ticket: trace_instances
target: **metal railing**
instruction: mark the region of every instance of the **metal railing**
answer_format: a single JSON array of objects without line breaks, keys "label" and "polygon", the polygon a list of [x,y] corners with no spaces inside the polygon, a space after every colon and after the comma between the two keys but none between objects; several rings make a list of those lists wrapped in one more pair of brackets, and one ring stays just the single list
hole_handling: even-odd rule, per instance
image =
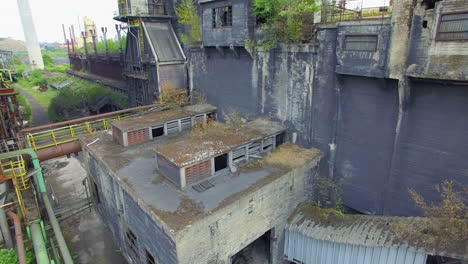
[{"label": "metal railing", "polygon": [[335,5],[323,5],[321,11],[321,22],[329,22],[352,21],[366,19],[374,19],[387,17],[391,16],[392,12],[392,7],[386,6],[383,7],[369,8],[361,10],[354,10],[348,9]]},{"label": "metal railing", "polygon": [[109,118],[92,121],[79,124],[71,125],[58,128],[50,130],[27,134],[26,138],[26,142],[29,146],[35,150],[38,150],[74,141],[78,140],[78,137],[81,135],[92,133],[96,131],[106,130],[110,130],[110,123],[113,121],[126,119],[134,114],[123,114],[125,115],[120,115]]},{"label": "metal railing", "polygon": [[136,17],[147,16],[160,16],[165,15],[164,7],[162,5],[159,5],[155,6],[148,6],[148,7],[144,9],[138,8],[119,8],[119,10],[115,11],[114,12],[114,17],[119,17],[132,16]]}]

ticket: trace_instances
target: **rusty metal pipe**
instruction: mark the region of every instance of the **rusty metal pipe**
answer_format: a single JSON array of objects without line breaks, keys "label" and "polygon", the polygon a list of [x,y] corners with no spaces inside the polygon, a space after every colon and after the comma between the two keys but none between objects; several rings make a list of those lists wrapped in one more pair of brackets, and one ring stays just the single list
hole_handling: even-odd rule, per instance
[{"label": "rusty metal pipe", "polygon": [[80,141],[71,141],[73,142],[69,142],[55,146],[48,147],[46,148],[40,149],[36,151],[39,161],[43,161],[71,154],[81,152],[81,146],[79,142]]},{"label": "rusty metal pipe", "polygon": [[91,121],[117,115],[135,111],[145,110],[154,107],[154,105],[146,105],[148,106],[143,106],[126,109],[107,113],[91,116],[61,122],[30,128],[21,130],[19,133],[19,137],[22,138],[25,133],[30,133],[45,130],[51,129],[64,126],[76,124],[81,123],[88,121]]},{"label": "rusty metal pipe", "polygon": [[19,260],[19,264],[26,264],[26,258],[24,245],[21,226],[19,216],[11,211],[7,211],[7,215],[13,220],[14,224],[16,241]]}]

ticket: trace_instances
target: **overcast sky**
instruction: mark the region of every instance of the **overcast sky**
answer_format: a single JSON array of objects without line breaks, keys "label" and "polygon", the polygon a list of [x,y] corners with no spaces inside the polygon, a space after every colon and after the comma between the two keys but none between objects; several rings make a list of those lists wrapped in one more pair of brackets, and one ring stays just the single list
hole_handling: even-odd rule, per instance
[{"label": "overcast sky", "polygon": [[[78,30],[78,16],[82,25],[82,18],[86,16],[94,20],[99,28],[104,26],[108,28],[108,34],[112,38],[115,34],[114,24],[118,22],[113,20],[113,13],[117,8],[117,0],[29,0],[35,24],[36,31],[40,42],[63,42],[64,40],[62,28],[62,24],[66,24],[67,29],[70,24],[75,24],[75,34],[79,34]],[[16,39],[24,40],[24,37],[16,0],[1,0],[0,11],[0,37],[9,37]]]},{"label": "overcast sky", "polygon": [[[117,0],[29,0],[30,2],[38,38],[40,42],[63,42],[62,24],[68,25],[75,24],[75,34],[79,35],[78,18],[82,25],[82,18],[86,16],[94,20],[99,28],[104,26],[108,28],[109,37],[115,36],[115,31],[114,24],[117,22],[112,19],[113,12],[117,10]],[[16,0],[1,0],[0,11],[0,37],[9,37],[16,39],[24,40],[24,37]],[[360,7],[362,2],[364,7],[383,6],[381,5],[388,4],[389,0],[349,0],[348,8]]]}]

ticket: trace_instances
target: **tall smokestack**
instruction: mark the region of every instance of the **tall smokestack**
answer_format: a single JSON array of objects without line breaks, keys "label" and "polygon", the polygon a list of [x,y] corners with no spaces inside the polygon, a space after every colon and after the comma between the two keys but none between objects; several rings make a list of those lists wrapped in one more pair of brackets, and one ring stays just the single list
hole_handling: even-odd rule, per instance
[{"label": "tall smokestack", "polygon": [[20,15],[23,27],[29,59],[32,69],[44,69],[44,65],[40,48],[37,38],[36,32],[31,11],[29,3],[29,0],[17,0]]}]

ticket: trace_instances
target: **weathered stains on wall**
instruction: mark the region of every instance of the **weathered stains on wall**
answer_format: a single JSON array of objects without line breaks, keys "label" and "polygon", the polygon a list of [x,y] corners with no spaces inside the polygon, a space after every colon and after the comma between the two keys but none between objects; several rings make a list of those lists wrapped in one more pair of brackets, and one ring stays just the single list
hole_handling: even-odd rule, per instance
[{"label": "weathered stains on wall", "polygon": [[[253,26],[250,20],[251,6],[251,0],[238,0],[234,1],[226,0],[218,0],[216,1],[200,1],[201,6],[202,18],[203,45],[207,47],[220,46],[244,46],[245,40],[249,38],[249,36],[253,29]],[[222,7],[226,6],[232,6],[232,27],[213,28],[213,8]]]},{"label": "weathered stains on wall", "polygon": [[[337,61],[336,72],[342,74],[382,78],[385,76],[387,64],[387,56],[389,45],[391,27],[387,20],[381,20],[377,21],[367,21],[349,22],[343,23],[338,26],[337,53]],[[377,48],[375,52],[363,51],[354,51],[345,49],[345,39],[347,35],[377,35]]]},{"label": "weathered stains on wall", "polygon": [[385,183],[389,173],[398,112],[398,85],[397,81],[348,76],[341,76],[341,96],[340,117],[338,122],[337,153],[334,178],[343,179],[343,199],[346,205],[358,210],[372,214],[382,214],[382,204],[384,197]]},{"label": "weathered stains on wall", "polygon": [[468,12],[468,6],[465,1],[454,0],[438,2],[435,10],[426,10],[422,7],[418,6],[415,10],[415,14],[413,21],[409,59],[408,75],[413,77],[424,78],[452,80],[466,80],[468,76],[468,46],[465,41],[441,41],[437,40],[437,33],[440,20],[442,14],[458,12]]},{"label": "weathered stains on wall", "polygon": [[392,18],[391,22],[392,28],[392,35],[389,53],[389,57],[388,74],[389,78],[398,79],[402,79],[406,71],[408,51],[408,47],[410,35],[410,31],[415,0],[397,0],[399,1],[394,1],[392,13]]},{"label": "weathered stains on wall", "polygon": [[303,132],[309,131],[310,123],[306,120],[310,120],[312,99],[313,95],[313,85],[315,73],[314,61],[315,57],[315,48],[311,45],[306,45],[302,46],[283,46],[270,53],[262,52],[257,52],[254,60],[257,79],[258,90],[261,91],[261,102],[260,106],[262,114],[280,120],[289,126],[292,130],[301,132],[299,135],[300,140],[304,142],[310,142],[310,134]]},{"label": "weathered stains on wall", "polygon": [[88,165],[88,176],[96,183],[101,202],[96,204],[96,208],[104,222],[110,229],[113,235],[115,241],[122,249],[123,253],[137,263],[141,263],[126,241],[126,232],[129,228],[137,237],[137,253],[142,261],[146,263],[146,249],[157,259],[159,263],[177,263],[177,256],[174,242],[168,234],[159,226],[153,220],[140,206],[137,201],[133,200],[121,186],[110,176],[108,171],[98,163],[98,161],[91,155],[85,151],[85,160],[84,164]]},{"label": "weathered stains on wall", "polygon": [[385,205],[385,213],[393,215],[415,215],[420,214],[407,192],[407,188],[413,188],[422,194],[428,200],[439,200],[440,197],[434,187],[444,180],[455,180],[466,185],[468,177],[468,142],[467,138],[468,132],[468,90],[466,86],[460,85],[446,85],[429,82],[412,82],[411,87],[411,102],[403,120],[401,132],[401,139],[397,146],[397,152],[394,171],[391,176],[390,183],[387,187],[389,191]]},{"label": "weathered stains on wall", "polygon": [[203,263],[211,263],[224,264],[231,263],[230,258],[238,252],[271,229],[272,234],[270,250],[272,257],[270,263],[274,264],[283,263],[284,229],[288,219],[298,204],[308,199],[307,190],[310,179],[317,161],[300,168],[291,171],[257,190],[250,191],[237,196],[235,202],[214,212],[181,231],[177,235],[177,250],[180,264]]}]

